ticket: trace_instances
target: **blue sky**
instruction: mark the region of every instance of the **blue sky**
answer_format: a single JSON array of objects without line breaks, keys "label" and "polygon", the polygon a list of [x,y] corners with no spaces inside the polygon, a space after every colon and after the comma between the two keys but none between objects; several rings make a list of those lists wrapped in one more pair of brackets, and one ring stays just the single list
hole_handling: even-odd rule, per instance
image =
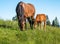
[{"label": "blue sky", "polygon": [[58,19],[60,23],[60,0],[0,0],[0,19],[8,20],[12,20],[12,17],[16,15],[15,9],[18,2],[22,1],[26,3],[30,3],[34,5],[36,10],[36,12],[35,17],[36,15],[36,14],[40,13],[44,13],[49,16],[50,21],[52,22],[52,21],[56,16]]}]

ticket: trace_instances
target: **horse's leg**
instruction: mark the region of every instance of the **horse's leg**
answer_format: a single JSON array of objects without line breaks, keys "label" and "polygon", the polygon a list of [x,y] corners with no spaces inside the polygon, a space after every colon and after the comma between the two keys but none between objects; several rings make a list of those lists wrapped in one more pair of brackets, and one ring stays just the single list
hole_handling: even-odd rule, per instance
[{"label": "horse's leg", "polygon": [[29,23],[30,25],[30,18],[27,18]]},{"label": "horse's leg", "polygon": [[25,29],[27,29],[27,25],[26,20],[25,18]]},{"label": "horse's leg", "polygon": [[37,21],[35,21],[34,23],[34,27],[36,30],[37,25]]},{"label": "horse's leg", "polygon": [[30,26],[32,30],[33,28],[33,19],[31,18],[30,17],[31,21]]},{"label": "horse's leg", "polygon": [[34,20],[35,20],[33,16],[31,18],[31,29],[33,29]]},{"label": "horse's leg", "polygon": [[38,23],[37,21],[37,27],[40,31],[40,26],[39,28],[40,24],[39,21]]},{"label": "horse's leg", "polygon": [[31,30],[32,28],[32,21],[31,16],[29,19],[28,17],[28,21],[30,25]]},{"label": "horse's leg", "polygon": [[25,30],[25,22],[24,20],[22,24],[23,30]]},{"label": "horse's leg", "polygon": [[44,29],[46,32],[46,21],[44,21]]},{"label": "horse's leg", "polygon": [[41,23],[43,22],[40,22],[40,30],[41,28]]},{"label": "horse's leg", "polygon": [[38,21],[37,25],[39,28],[39,24],[40,24]]},{"label": "horse's leg", "polygon": [[30,22],[29,20],[30,26],[31,30],[32,28],[32,20],[30,16]]}]

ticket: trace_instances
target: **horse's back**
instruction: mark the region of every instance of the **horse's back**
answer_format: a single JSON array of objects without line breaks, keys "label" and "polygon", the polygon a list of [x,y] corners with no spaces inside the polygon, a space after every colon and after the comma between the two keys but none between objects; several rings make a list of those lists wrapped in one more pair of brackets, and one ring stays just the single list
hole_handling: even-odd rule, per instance
[{"label": "horse's back", "polygon": [[35,12],[35,8],[32,4],[28,3],[30,10],[30,12],[34,13]]},{"label": "horse's back", "polygon": [[46,21],[46,15],[44,14],[37,14],[36,19],[36,21],[40,21],[43,22],[41,21]]},{"label": "horse's back", "polygon": [[28,2],[25,6],[24,12],[25,10],[25,16],[28,17],[34,16],[35,12],[35,9],[33,5],[29,3]]}]

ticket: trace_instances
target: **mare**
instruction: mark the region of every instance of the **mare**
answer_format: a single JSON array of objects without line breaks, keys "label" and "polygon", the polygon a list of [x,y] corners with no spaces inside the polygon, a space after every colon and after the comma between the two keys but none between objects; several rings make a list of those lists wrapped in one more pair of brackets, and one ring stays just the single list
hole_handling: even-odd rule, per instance
[{"label": "mare", "polygon": [[33,28],[33,23],[35,11],[35,9],[33,5],[29,3],[25,3],[21,1],[17,4],[16,8],[16,12],[18,21],[18,24],[21,30],[24,30],[24,27],[26,29],[27,28],[26,25],[26,19],[27,19],[30,25],[31,29]]}]

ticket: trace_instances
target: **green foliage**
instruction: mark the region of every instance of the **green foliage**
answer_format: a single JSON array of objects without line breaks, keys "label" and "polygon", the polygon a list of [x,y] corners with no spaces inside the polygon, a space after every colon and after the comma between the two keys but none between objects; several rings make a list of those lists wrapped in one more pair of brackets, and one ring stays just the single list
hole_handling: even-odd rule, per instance
[{"label": "green foliage", "polygon": [[17,21],[17,16],[16,16],[12,18],[13,21]]},{"label": "green foliage", "polygon": [[0,19],[0,25],[5,23],[3,19]]},{"label": "green foliage", "polygon": [[0,27],[7,28],[12,28],[17,29],[18,27],[18,22],[16,21],[5,20],[4,22],[4,20],[0,20]]},{"label": "green foliage", "polygon": [[46,24],[50,26],[51,25],[48,15],[46,15],[46,20],[47,18],[46,23]]},{"label": "green foliage", "polygon": [[45,23],[50,26],[51,24],[49,20]]},{"label": "green foliage", "polygon": [[56,16],[52,23],[52,27],[53,26],[59,27],[59,23],[57,18]]},{"label": "green foliage", "polygon": [[[28,30],[22,31],[20,31],[17,24],[17,21],[2,21],[2,22],[5,22],[4,24],[8,26],[8,25],[11,26],[12,28],[4,28],[4,27],[0,27],[0,44],[60,44],[60,28],[57,27],[48,26],[46,27],[46,31],[42,30],[41,29],[39,30],[39,27],[35,29],[31,30],[30,28]],[[29,24],[28,25],[29,25]],[[29,27],[29,26],[28,27]]]}]

